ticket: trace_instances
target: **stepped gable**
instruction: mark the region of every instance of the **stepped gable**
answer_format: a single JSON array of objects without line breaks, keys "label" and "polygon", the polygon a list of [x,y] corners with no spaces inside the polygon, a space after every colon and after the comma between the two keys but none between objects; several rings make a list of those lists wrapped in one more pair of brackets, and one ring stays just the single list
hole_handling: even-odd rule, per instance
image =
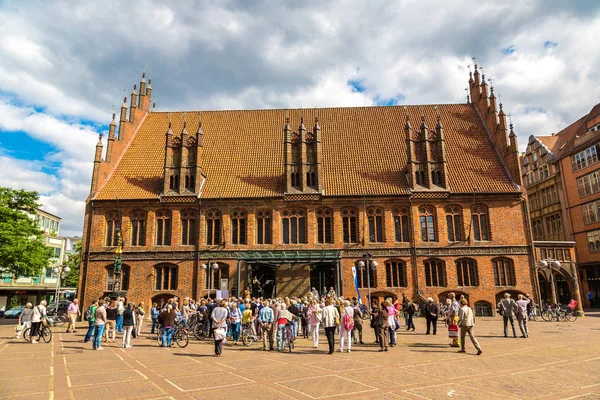
[{"label": "stepped gable", "polygon": [[[403,129],[407,117],[412,126],[420,126],[422,114],[428,127],[436,127],[438,113],[444,126],[448,172],[448,186],[451,193],[472,193],[475,186],[480,193],[514,193],[518,190],[499,157],[495,146],[473,104],[444,104],[444,105],[324,108],[318,109],[318,116],[321,129],[323,196],[402,195],[408,194],[406,137]],[[165,156],[165,135],[171,122],[176,138],[182,130],[185,117],[189,129],[195,130],[202,118],[203,144],[202,173],[206,178],[201,194],[201,198],[245,198],[282,197],[285,191],[284,126],[288,114],[292,128],[299,126],[301,117],[309,119],[314,117],[312,110],[299,110],[268,109],[260,110],[203,111],[200,117],[198,112],[153,112],[148,114],[108,180],[95,196],[95,200],[130,199],[156,199],[162,193]]]}]

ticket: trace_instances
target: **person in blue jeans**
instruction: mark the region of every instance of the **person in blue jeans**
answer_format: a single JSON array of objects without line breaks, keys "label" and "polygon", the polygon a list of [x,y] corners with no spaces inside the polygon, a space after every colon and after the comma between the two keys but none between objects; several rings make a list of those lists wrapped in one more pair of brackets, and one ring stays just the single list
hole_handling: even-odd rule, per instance
[{"label": "person in blue jeans", "polygon": [[95,311],[98,305],[98,300],[95,300],[90,307],[91,312],[89,317],[88,320],[89,327],[84,340],[84,343],[88,343],[92,338],[94,334],[95,326]]},{"label": "person in blue jeans", "polygon": [[152,325],[151,330],[151,334],[155,334],[155,330],[158,322],[158,318],[159,312],[157,303],[153,303],[153,305],[150,312],[151,312]]},{"label": "person in blue jeans", "polygon": [[170,303],[165,310],[158,316],[158,321],[162,327],[162,334],[161,347],[171,347],[174,330],[175,320],[176,316],[176,312]]},{"label": "person in blue jeans", "polygon": [[104,350],[101,346],[101,341],[107,319],[106,313],[106,309],[104,305],[104,301],[100,300],[96,309],[94,313],[95,324],[95,328],[93,344],[93,350]]},{"label": "person in blue jeans", "polygon": [[121,298],[117,297],[116,306],[117,304],[117,313],[116,326],[117,332],[122,333],[123,331],[123,313],[125,309],[124,302],[123,304],[124,298]]}]

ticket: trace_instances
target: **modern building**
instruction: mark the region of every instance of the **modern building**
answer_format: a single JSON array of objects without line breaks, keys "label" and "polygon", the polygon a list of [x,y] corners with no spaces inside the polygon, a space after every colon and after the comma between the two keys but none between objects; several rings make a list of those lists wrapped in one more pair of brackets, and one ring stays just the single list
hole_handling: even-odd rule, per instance
[{"label": "modern building", "polygon": [[[362,298],[407,295],[418,300],[430,296],[442,302],[450,291],[465,295],[480,314],[491,314],[499,298],[505,293],[538,293],[533,285],[534,248],[529,228],[527,205],[522,187],[517,138],[494,94],[476,68],[469,82],[471,99],[468,103],[413,106],[326,108],[311,110],[245,110],[160,113],[150,109],[151,87],[142,77],[139,94],[135,85],[129,106],[125,98],[120,113],[118,130],[114,113],[105,149],[101,137],[96,148],[90,196],[87,201],[83,241],[83,258],[79,296],[85,308],[94,298],[119,293],[134,301],[154,302],[174,295],[195,298],[225,294],[238,294],[247,289],[255,295],[304,296],[313,288],[333,287],[336,293],[356,297],[353,268]],[[117,255],[123,268],[113,269]]]},{"label": "modern building", "polygon": [[[38,225],[43,234],[44,243],[53,250],[53,256],[50,260],[49,264],[39,276],[29,277],[17,277],[7,274],[3,275],[0,284],[0,309],[6,308],[12,297],[16,297],[18,304],[25,304],[26,302],[37,303],[43,299],[50,301],[54,299],[56,291],[57,277],[53,272],[53,268],[62,264],[66,258],[67,246],[66,248],[67,241],[72,239],[59,236],[61,218],[38,208],[32,217]],[[67,292],[75,294],[75,288],[65,288],[61,292],[64,296]]]}]

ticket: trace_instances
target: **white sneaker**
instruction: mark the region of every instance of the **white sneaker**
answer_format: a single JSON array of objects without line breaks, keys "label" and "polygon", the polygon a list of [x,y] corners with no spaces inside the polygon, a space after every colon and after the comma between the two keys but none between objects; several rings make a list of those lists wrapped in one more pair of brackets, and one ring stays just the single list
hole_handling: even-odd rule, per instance
[{"label": "white sneaker", "polygon": [[348,349],[348,353],[352,352],[351,351],[351,349]]},{"label": "white sneaker", "polygon": [[125,348],[130,348],[133,346],[129,345],[126,345]]},{"label": "white sneaker", "polygon": [[103,347],[99,347],[95,350],[104,350],[104,348]]}]

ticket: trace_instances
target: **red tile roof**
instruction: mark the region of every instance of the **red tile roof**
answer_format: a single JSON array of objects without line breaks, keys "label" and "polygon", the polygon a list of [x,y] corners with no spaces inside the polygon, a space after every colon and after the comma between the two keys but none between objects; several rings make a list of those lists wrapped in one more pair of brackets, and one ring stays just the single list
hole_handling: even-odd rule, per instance
[{"label": "red tile roof", "polygon": [[[494,146],[472,104],[444,104],[446,105],[328,108],[318,110],[322,143],[322,176],[325,196],[397,195],[408,193],[405,172],[407,164],[407,151],[403,127],[407,113],[413,128],[419,128],[421,112],[425,115],[425,123],[433,130],[439,112],[445,133],[450,192],[469,193],[476,187],[478,192],[517,192],[513,182],[502,165]],[[207,178],[202,193],[202,198],[250,198],[282,196],[285,190],[283,129],[286,111],[282,109],[222,111],[203,111],[200,116],[204,133],[203,171]],[[183,127],[184,113],[155,112],[148,115],[107,183],[102,187],[95,199],[114,199],[117,194],[120,199],[155,199],[161,192],[163,185],[165,135],[170,117],[174,134],[179,135]],[[307,129],[312,130],[313,110],[289,110],[291,129],[296,130],[299,124],[300,115],[304,115]],[[188,133],[193,134],[199,125],[199,112],[186,112]]]}]

